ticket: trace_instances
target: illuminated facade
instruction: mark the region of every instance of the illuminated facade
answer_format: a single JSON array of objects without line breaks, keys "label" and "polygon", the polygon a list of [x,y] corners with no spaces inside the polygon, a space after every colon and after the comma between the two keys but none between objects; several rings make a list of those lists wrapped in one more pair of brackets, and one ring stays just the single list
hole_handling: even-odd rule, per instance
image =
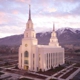
[{"label": "illuminated facade", "polygon": [[45,71],[51,69],[53,66],[53,68],[59,66],[57,65],[61,65],[64,64],[65,60],[64,62],[64,47],[63,49],[60,45],[59,47],[58,38],[57,40],[55,29],[54,29],[55,27],[53,26],[53,29],[50,40],[49,45],[38,45],[38,41],[36,37],[36,34],[33,27],[33,23],[31,19],[31,14],[30,5],[29,7],[29,18],[27,24],[26,23],[26,28],[24,32],[24,38],[22,40],[22,45],[20,45],[19,50],[19,60],[18,67],[21,69],[33,71],[39,71],[41,69],[43,71]]}]

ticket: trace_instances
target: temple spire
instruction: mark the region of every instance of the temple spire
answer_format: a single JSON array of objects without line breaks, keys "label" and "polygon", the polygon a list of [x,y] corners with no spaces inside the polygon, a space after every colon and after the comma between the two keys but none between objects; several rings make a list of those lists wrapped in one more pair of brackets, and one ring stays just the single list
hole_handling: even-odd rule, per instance
[{"label": "temple spire", "polygon": [[55,31],[55,25],[53,23],[53,31]]},{"label": "temple spire", "polygon": [[31,20],[31,5],[29,3],[29,19],[27,20]]}]

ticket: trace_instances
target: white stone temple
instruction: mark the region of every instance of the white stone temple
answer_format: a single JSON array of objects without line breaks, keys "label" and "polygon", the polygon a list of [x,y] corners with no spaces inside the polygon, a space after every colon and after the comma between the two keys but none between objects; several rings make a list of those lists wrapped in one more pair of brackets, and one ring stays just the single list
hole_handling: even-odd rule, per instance
[{"label": "white stone temple", "polygon": [[29,16],[28,20],[26,24],[26,28],[24,32],[24,38],[22,39],[22,43],[19,48],[19,61],[18,66],[20,69],[34,71],[38,71],[40,70],[45,71],[51,69],[53,66],[53,68],[58,66],[59,65],[65,64],[63,63],[65,62],[64,55],[64,47],[63,49],[60,45],[59,47],[58,39],[57,39],[54,25],[53,24],[53,29],[50,40],[49,45],[38,45],[38,41],[36,37],[36,34],[34,30],[33,23],[31,18],[31,14],[30,5],[29,7]]}]

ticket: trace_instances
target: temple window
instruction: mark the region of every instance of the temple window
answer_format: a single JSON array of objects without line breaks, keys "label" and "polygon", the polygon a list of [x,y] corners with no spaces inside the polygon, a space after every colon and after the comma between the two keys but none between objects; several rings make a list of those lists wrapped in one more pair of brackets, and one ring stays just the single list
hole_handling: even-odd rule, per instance
[{"label": "temple window", "polygon": [[28,51],[25,51],[24,56],[27,57],[28,57]]}]

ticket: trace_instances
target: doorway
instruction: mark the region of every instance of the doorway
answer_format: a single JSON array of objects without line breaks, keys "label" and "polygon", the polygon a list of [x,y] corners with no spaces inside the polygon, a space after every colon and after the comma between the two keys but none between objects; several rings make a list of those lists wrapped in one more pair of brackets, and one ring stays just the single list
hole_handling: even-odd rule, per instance
[{"label": "doorway", "polygon": [[29,66],[25,66],[27,65],[24,66],[25,70],[28,70]]}]

